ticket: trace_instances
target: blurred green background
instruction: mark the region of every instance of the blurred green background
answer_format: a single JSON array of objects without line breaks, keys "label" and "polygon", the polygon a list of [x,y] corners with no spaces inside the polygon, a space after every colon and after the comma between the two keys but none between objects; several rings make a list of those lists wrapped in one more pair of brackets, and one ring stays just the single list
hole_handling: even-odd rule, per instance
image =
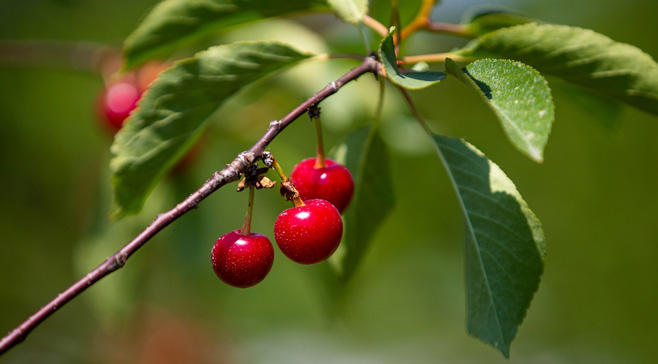
[{"label": "blurred green background", "polygon": [[[343,312],[332,316],[330,300],[317,277],[318,267],[299,266],[278,253],[270,276],[256,287],[241,291],[222,284],[211,271],[209,252],[218,236],[240,227],[246,210],[246,194],[235,194],[231,185],[219,191],[152,240],[129,261],[125,268],[100,282],[39,326],[27,340],[0,358],[1,363],[508,363],[650,363],[658,356],[658,211],[658,117],[606,101],[597,102],[570,91],[551,78],[557,114],[543,164],[535,164],[512,148],[492,114],[471,90],[450,79],[431,89],[411,94],[436,132],[467,138],[507,173],[544,225],[548,251],[543,281],[506,361],[497,351],[466,335],[461,216],[452,188],[436,156],[395,92],[388,90],[382,133],[394,152],[393,169],[397,206],[378,234],[367,257],[350,286]],[[104,82],[99,74],[44,68],[0,67],[0,233],[0,332],[6,333],[136,235],[157,213],[171,208],[261,135],[270,120],[275,120],[355,64],[344,60],[310,64],[285,72],[243,92],[214,115],[194,164],[169,176],[154,193],[142,214],[111,224],[106,218],[111,196],[108,167],[110,136],[96,118],[95,104]],[[156,0],[37,0],[0,2],[0,39],[90,41],[118,47]],[[658,56],[657,1],[492,1],[545,21],[590,28]],[[364,52],[358,32],[326,14],[256,24],[204,39],[198,46],[267,36],[287,40],[304,50]],[[322,104],[327,146],[336,144],[354,127],[368,122],[376,102],[376,82],[368,75]],[[310,123],[296,122],[270,148],[288,171],[299,160],[314,153],[314,132]],[[273,238],[272,225],[279,212],[288,206],[274,190],[257,193],[253,229]],[[408,44],[407,53],[445,51],[464,42],[445,36],[419,34]],[[480,2],[447,0],[434,13],[434,20],[458,22],[464,11]]]}]

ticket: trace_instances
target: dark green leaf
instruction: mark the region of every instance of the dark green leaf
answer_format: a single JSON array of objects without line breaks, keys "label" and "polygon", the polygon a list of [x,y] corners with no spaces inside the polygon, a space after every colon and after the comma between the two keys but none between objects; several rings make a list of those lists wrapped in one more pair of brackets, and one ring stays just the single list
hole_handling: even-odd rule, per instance
[{"label": "dark green leaf", "polygon": [[541,72],[555,76],[605,95],[612,97],[654,114],[658,114],[658,65],[652,57],[632,45],[616,42],[605,36],[590,30],[574,27],[555,25],[541,25],[533,23],[502,29],[489,33],[474,41],[458,54],[467,56],[511,58],[532,66]]},{"label": "dark green leaf", "polygon": [[540,73],[530,67],[519,62],[507,60],[488,59],[476,61],[461,69],[452,60],[446,59],[446,71],[454,75],[463,82],[474,89],[494,112],[502,124],[505,132],[512,143],[516,148],[534,160],[539,162],[543,160],[543,151],[548,139],[554,118],[554,107],[550,89],[546,81]]},{"label": "dark green leaf", "polygon": [[379,52],[379,56],[386,71],[389,80],[396,85],[406,89],[415,90],[423,89],[438,83],[446,77],[446,74],[442,72],[422,71],[409,71],[402,74],[397,66],[395,52],[395,47],[393,41],[393,30],[391,30],[387,36],[381,41]]},{"label": "dark green leaf", "polygon": [[368,10],[368,0],[328,0],[328,3],[333,10],[345,21],[354,24],[358,24],[366,14]]},{"label": "dark green leaf", "polygon": [[355,193],[351,205],[346,211],[344,218],[346,230],[341,245],[341,251],[333,259],[332,263],[337,263],[340,275],[344,280],[348,280],[352,275],[366,252],[377,230],[391,211],[395,203],[393,192],[389,153],[384,142],[376,131],[369,127],[355,130],[337,149],[335,159],[346,166],[353,174],[355,182]]},{"label": "dark green leaf", "polygon": [[468,312],[467,327],[470,334],[495,347],[508,357],[510,345],[516,334],[540,282],[545,252],[544,235],[540,223],[504,172],[473,146],[462,140],[433,134],[435,145],[455,188],[465,220],[465,270]]},{"label": "dark green leaf", "polygon": [[494,10],[480,11],[470,16],[470,18],[465,22],[468,32],[475,35],[483,35],[498,29],[533,22],[533,20],[527,17],[516,14],[500,9],[492,9]]},{"label": "dark green leaf", "polygon": [[277,42],[240,42],[234,44],[214,47],[199,53],[193,58],[181,61],[163,73],[144,96],[137,109],[117,135],[111,149],[113,156],[111,163],[115,195],[112,215],[116,217],[138,212],[150,192],[166,173],[194,142],[200,133],[206,119],[226,100],[246,85],[281,68],[309,57],[285,44]]},{"label": "dark green leaf", "polygon": [[325,2],[317,0],[195,0],[165,0],[158,4],[124,42],[124,53],[126,68],[132,68],[156,57],[165,55],[174,50],[186,41],[214,30],[230,27],[265,18],[277,16],[295,12],[321,8],[325,7]]}]

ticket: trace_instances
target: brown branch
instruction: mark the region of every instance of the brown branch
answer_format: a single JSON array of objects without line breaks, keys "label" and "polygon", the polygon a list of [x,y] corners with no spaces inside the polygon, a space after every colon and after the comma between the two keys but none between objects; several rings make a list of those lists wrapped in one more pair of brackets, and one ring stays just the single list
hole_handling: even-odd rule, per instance
[{"label": "brown branch", "polygon": [[323,100],[335,93],[345,84],[356,79],[366,73],[378,74],[379,64],[373,57],[366,57],[363,62],[301,104],[279,121],[272,121],[264,135],[249,149],[239,154],[233,161],[220,171],[216,172],[196,191],[169,211],[158,215],[152,223],[135,238],[109,258],[47,304],[9,333],[0,342],[0,356],[25,339],[30,332],[61,307],[107,275],[123,267],[128,259],[149,240],[167,226],[187,212],[197,207],[199,203],[218,189],[228,183],[236,181],[254,162],[261,158],[265,149],[279,133],[311,107],[316,106]]}]

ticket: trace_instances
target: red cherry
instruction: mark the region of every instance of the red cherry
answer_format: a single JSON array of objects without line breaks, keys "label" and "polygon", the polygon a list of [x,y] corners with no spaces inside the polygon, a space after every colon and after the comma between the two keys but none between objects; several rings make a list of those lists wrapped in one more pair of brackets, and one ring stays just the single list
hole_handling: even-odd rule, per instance
[{"label": "red cherry", "polygon": [[101,116],[114,131],[118,131],[122,126],[125,120],[129,115],[131,111],[135,109],[138,101],[142,94],[136,84],[128,81],[121,81],[108,86],[106,90],[101,94],[100,105]]},{"label": "red cherry", "polygon": [[329,159],[325,159],[326,168],[315,168],[316,158],[309,158],[301,161],[294,167],[290,178],[299,192],[304,201],[312,199],[322,199],[331,202],[338,210],[341,214],[347,208],[351,201],[354,190],[354,184],[352,176],[348,169],[335,161]]},{"label": "red cherry", "polygon": [[214,245],[211,252],[211,257],[213,269],[218,277],[224,282],[232,286],[240,288],[245,288],[253,286],[262,281],[268,274],[272,266],[274,257],[274,253],[272,245],[269,239],[264,235],[250,232],[249,236],[242,235],[238,229],[219,238]]},{"label": "red cherry", "polygon": [[305,205],[288,209],[282,212],[277,219],[274,226],[275,239],[281,251],[290,259],[300,264],[314,264],[327,259],[336,251],[342,237],[343,226],[340,214],[334,205],[324,200],[318,199],[305,200]]}]

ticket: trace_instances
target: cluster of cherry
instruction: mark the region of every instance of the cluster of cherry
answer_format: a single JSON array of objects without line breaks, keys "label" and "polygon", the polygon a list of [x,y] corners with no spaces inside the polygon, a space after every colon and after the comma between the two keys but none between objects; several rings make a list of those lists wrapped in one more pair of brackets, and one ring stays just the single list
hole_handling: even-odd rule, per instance
[{"label": "cluster of cherry", "polygon": [[[276,242],[283,254],[295,262],[302,264],[314,264],[326,260],[335,252],[342,238],[343,226],[341,214],[348,206],[351,201],[354,189],[353,178],[348,169],[333,160],[324,158],[319,112],[317,108],[317,114],[308,112],[317,127],[318,147],[318,154],[316,158],[308,158],[295,165],[289,181],[279,166],[277,170],[289,190],[289,195],[295,206],[282,212],[278,217],[274,225],[274,234]],[[249,207],[243,228],[229,233],[219,238],[214,245],[211,253],[212,267],[219,278],[229,285],[242,288],[253,286],[264,279],[272,267],[274,256],[273,246],[265,235],[250,232],[253,191],[253,185],[250,189],[250,198]],[[167,65],[162,64],[143,67],[136,72],[115,76],[106,86],[99,98],[98,110],[102,121],[114,133],[122,127],[125,120],[136,107],[139,100],[148,86]]]},{"label": "cluster of cherry", "polygon": [[[278,217],[274,225],[275,240],[282,253],[293,261],[302,264],[314,264],[326,260],[335,252],[342,238],[343,226],[341,215],[351,201],[354,188],[353,179],[349,170],[337,162],[319,156],[318,158],[308,158],[295,165],[290,179],[294,193],[293,202],[296,206],[283,211]],[[232,286],[243,288],[253,286],[264,279],[272,267],[275,252],[270,241],[265,235],[250,232],[250,212],[249,210],[242,230],[236,230],[219,238],[213,246],[211,254],[213,268],[218,277],[224,282]],[[286,177],[276,168],[283,179],[286,183]]]},{"label": "cluster of cherry", "polygon": [[[294,167],[289,180],[279,165],[269,154],[263,158],[266,165],[277,171],[281,179],[281,190],[286,199],[293,201],[294,207],[283,211],[276,220],[274,226],[275,241],[283,254],[293,261],[302,264],[316,264],[329,258],[337,249],[342,238],[343,228],[341,214],[350,204],[354,190],[354,182],[351,174],[346,167],[324,156],[319,108],[313,107],[307,111],[315,125],[317,138],[317,157],[302,160]],[[218,277],[227,284],[237,287],[245,288],[255,285],[264,279],[272,267],[274,255],[272,244],[266,236],[250,232],[251,214],[253,203],[254,182],[249,183],[249,176],[245,176],[245,183],[251,185],[250,192],[249,207],[242,230],[236,230],[219,238],[213,247],[211,254],[213,268]],[[256,177],[261,182],[263,177]]]}]

